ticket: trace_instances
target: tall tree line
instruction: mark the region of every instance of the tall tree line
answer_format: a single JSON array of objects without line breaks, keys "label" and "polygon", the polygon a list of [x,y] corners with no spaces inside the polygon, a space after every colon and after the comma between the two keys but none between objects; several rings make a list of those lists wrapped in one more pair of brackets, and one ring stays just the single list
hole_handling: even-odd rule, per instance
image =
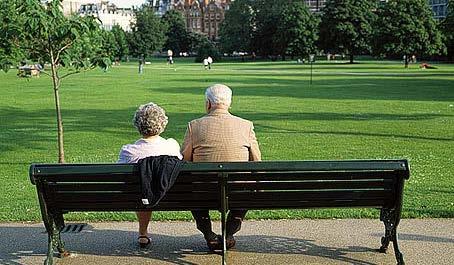
[{"label": "tall tree line", "polygon": [[310,13],[303,0],[284,0],[280,1],[266,0],[235,0],[227,12],[221,28],[220,45],[224,52],[243,51],[258,54],[264,56],[275,56],[279,55],[283,58],[288,55],[304,57],[317,51],[323,51],[327,53],[340,53],[348,55],[352,64],[356,55],[371,54],[378,56],[404,56],[408,59],[411,55],[422,56],[441,55],[446,53],[445,45],[452,51],[453,38],[453,0],[450,0],[450,11],[445,21],[441,23],[434,19],[431,9],[426,0],[390,0],[384,3],[380,3],[376,0],[328,0],[319,14]]},{"label": "tall tree line", "polygon": [[230,9],[226,12],[225,19],[221,26],[220,33],[220,46],[226,52],[240,51],[253,52],[263,56],[282,56],[284,60],[286,55],[305,57],[316,50],[315,44],[317,40],[318,25],[319,21],[317,17],[309,11],[303,0],[284,0],[280,1],[266,0],[236,0],[231,5]]}]

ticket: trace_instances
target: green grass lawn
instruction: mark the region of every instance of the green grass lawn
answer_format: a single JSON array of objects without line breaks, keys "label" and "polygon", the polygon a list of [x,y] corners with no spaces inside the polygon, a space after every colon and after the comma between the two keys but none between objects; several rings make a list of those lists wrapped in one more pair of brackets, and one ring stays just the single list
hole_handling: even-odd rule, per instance
[{"label": "green grass lawn", "polygon": [[[62,112],[65,131],[65,149],[68,163],[115,162],[121,145],[133,142],[139,137],[130,121],[138,105],[152,101],[164,107],[168,114],[170,121],[163,136],[176,138],[181,144],[188,121],[204,115],[204,89],[214,83],[224,83],[232,87],[234,94],[232,113],[254,122],[264,160],[288,160],[383,159],[406,158],[410,160],[411,178],[406,182],[403,217],[454,217],[454,65],[437,64],[437,70],[422,70],[413,64],[409,70],[395,62],[363,62],[354,65],[320,63],[314,65],[313,86],[309,84],[310,66],[286,62],[216,63],[212,71],[205,71],[202,66],[188,61],[177,61],[175,66],[167,66],[163,59],[146,66],[144,75],[137,75],[137,64],[124,64],[105,73],[97,70],[65,79],[61,89]],[[0,202],[0,221],[40,221],[40,215],[35,188],[29,181],[28,168],[32,162],[57,162],[56,128],[53,93],[50,78],[18,79],[14,70],[6,74],[0,71]],[[317,218],[376,217],[379,213],[374,209],[357,210],[321,210],[256,211],[249,213],[248,218]],[[132,213],[81,213],[68,215],[70,220],[135,220]],[[154,214],[154,219],[190,219],[188,212],[159,213]]]}]

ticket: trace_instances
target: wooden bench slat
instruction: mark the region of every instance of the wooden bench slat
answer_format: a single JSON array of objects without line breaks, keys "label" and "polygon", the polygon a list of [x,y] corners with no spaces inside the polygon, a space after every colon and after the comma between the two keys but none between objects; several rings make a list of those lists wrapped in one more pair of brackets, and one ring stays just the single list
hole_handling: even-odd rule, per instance
[{"label": "wooden bench slat", "polygon": [[[83,203],[98,202],[105,202],[134,201],[138,202],[142,199],[139,193],[135,193],[104,191],[95,192],[89,191],[85,192],[79,191],[75,192],[67,191],[62,191],[60,192],[53,193],[53,199],[57,201],[67,201]],[[215,193],[201,192],[193,192],[189,191],[184,193],[172,193],[170,192],[165,195],[162,200],[173,201],[181,201],[183,205],[187,201],[197,201],[202,202],[219,199],[219,194]]]},{"label": "wooden bench slat", "polygon": [[[140,183],[126,183],[122,182],[116,183],[102,182],[104,183],[94,182],[54,182],[49,184],[49,188],[51,192],[64,191],[113,191],[134,192],[141,193],[141,187]],[[217,192],[219,191],[219,187],[217,183],[178,183],[178,185],[174,185],[168,192],[183,192],[206,191]]]},{"label": "wooden bench slat", "polygon": [[350,180],[373,179],[393,179],[396,175],[396,171],[354,171],[324,172],[305,172],[263,172],[241,173],[229,173],[228,180],[231,181],[255,181],[278,180],[290,180],[334,180],[332,179],[341,180]]},{"label": "wooden bench slat", "polygon": [[[272,161],[250,162],[230,162],[222,163],[218,162],[206,163],[186,163],[181,170],[181,172],[234,172],[257,171],[337,171],[360,170],[398,170],[404,172],[408,172],[408,166],[406,160],[344,160],[342,161]],[[137,174],[138,168],[136,164],[34,164],[30,169],[30,174],[36,177],[43,175],[49,176],[54,175],[61,175],[66,173],[91,174],[110,172],[113,174],[118,173],[122,173]]]},{"label": "wooden bench slat", "polygon": [[229,202],[229,208],[235,210],[242,209],[265,210],[288,209],[296,209],[319,208],[340,208],[347,207],[345,208],[355,207],[380,208],[388,204],[382,200],[378,199],[365,199],[363,200],[325,200],[303,201],[260,201],[233,201]]},{"label": "wooden bench slat", "polygon": [[383,180],[352,180],[354,181],[347,180],[337,181],[339,180],[323,181],[308,181],[304,180],[300,181],[268,181],[250,182],[229,182],[228,187],[228,191],[256,190],[296,190],[319,189],[350,189],[373,188],[386,188],[391,189],[393,181],[390,179]]},{"label": "wooden bench slat", "polygon": [[97,183],[89,182],[87,183],[49,183],[49,190],[52,192],[63,191],[61,192],[68,191],[75,191],[73,192],[82,191],[117,191],[135,193],[141,193],[141,187],[139,183]]},{"label": "wooden bench slat", "polygon": [[[110,182],[136,183],[140,182],[139,177],[134,175],[116,174],[109,175],[107,174],[85,175],[78,175],[57,175],[45,176],[45,179],[48,182],[63,183],[68,182],[77,183],[98,182],[102,183],[103,182],[107,183]],[[39,176],[43,178],[44,176]]]},{"label": "wooden bench slat", "polygon": [[56,206],[63,211],[126,211],[146,210],[157,211],[178,211],[201,210],[218,210],[220,206],[219,202],[210,201],[212,202],[206,202],[202,205],[199,201],[189,202],[183,205],[179,202],[172,202],[162,201],[160,204],[153,208],[148,208],[144,207],[136,202],[117,202],[114,204],[106,202],[100,202],[94,203],[87,205],[82,205],[79,203],[74,203],[68,202],[60,204],[56,204]]},{"label": "wooden bench slat", "polygon": [[183,192],[196,191],[200,191],[219,192],[220,188],[218,182],[190,182],[184,183],[178,182],[168,191],[173,192]]},{"label": "wooden bench slat", "polygon": [[[47,182],[65,183],[66,182],[76,183],[99,182],[113,182],[136,183],[140,183],[140,179],[138,175],[118,174],[114,174],[110,175],[106,173],[102,174],[90,174],[72,174],[52,175],[46,176],[42,175],[38,176],[41,178],[45,178]],[[217,174],[199,174],[195,175],[189,174],[179,175],[175,183],[186,183],[200,182],[202,183],[211,182],[216,183],[219,179]]]},{"label": "wooden bench slat", "polygon": [[300,191],[272,192],[232,192],[228,193],[229,198],[229,202],[238,201],[263,201],[267,200],[271,201],[294,200],[318,200],[333,199],[340,198],[348,200],[354,200],[364,198],[371,198],[376,199],[389,197],[390,191],[388,190],[347,190],[343,191],[339,190],[310,190]]}]

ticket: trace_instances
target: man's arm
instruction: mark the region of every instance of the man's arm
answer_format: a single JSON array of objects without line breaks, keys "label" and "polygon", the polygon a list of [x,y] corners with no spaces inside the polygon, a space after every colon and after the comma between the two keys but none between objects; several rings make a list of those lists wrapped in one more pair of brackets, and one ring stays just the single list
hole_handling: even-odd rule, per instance
[{"label": "man's arm", "polygon": [[254,127],[252,123],[251,124],[249,136],[250,145],[249,152],[249,161],[261,161],[261,154],[256,136],[254,131]]},{"label": "man's arm", "polygon": [[192,153],[193,149],[192,136],[192,132],[191,128],[190,123],[189,123],[186,131],[184,141],[181,150],[181,152],[183,156],[183,160],[188,161],[192,161]]}]

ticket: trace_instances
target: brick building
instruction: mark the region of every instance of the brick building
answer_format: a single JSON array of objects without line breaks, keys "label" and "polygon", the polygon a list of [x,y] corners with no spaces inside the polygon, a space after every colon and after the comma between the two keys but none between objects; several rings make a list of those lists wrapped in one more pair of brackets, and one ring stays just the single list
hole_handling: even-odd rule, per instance
[{"label": "brick building", "polygon": [[204,34],[209,38],[213,40],[218,39],[220,26],[224,19],[225,13],[229,8],[231,0],[171,0],[168,9],[174,9],[181,12],[185,19],[187,30],[193,32]]}]

